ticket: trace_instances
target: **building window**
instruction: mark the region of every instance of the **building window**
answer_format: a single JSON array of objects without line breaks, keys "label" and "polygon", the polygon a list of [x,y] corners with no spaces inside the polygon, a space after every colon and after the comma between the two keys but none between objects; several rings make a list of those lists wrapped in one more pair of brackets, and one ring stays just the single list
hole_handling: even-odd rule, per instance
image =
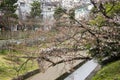
[{"label": "building window", "polygon": [[25,7],[25,3],[24,2],[20,2],[20,6]]},{"label": "building window", "polygon": [[51,10],[51,8],[48,8],[48,10]]}]

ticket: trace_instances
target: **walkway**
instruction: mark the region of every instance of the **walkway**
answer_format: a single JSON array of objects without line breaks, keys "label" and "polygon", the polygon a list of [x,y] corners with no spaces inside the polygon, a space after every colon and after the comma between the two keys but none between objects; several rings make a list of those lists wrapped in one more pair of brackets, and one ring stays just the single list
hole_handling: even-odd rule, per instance
[{"label": "walkway", "polygon": [[62,63],[50,68],[49,69],[44,72],[46,73],[42,73],[36,74],[37,75],[30,77],[32,78],[26,79],[29,80],[55,80],[60,76],[64,74],[66,72],[70,72],[68,71],[72,68],[70,67],[74,67],[83,61],[84,60],[78,60],[73,62],[75,63],[73,65],[69,64]]},{"label": "walkway", "polygon": [[[72,63],[69,62],[65,63],[61,63],[55,66],[48,68],[43,74],[42,72],[37,74],[33,76],[26,80],[55,80],[59,77],[63,75],[63,74],[67,72],[70,73],[69,70],[70,70],[81,63],[82,62],[85,60],[74,60],[76,61],[72,61]],[[81,51],[77,52],[84,56],[88,56],[86,55],[86,51]],[[50,63],[45,63],[44,61],[44,65],[46,65],[46,69],[47,67],[49,64]],[[52,58],[55,60],[53,61],[57,61],[60,59],[56,58]]]}]

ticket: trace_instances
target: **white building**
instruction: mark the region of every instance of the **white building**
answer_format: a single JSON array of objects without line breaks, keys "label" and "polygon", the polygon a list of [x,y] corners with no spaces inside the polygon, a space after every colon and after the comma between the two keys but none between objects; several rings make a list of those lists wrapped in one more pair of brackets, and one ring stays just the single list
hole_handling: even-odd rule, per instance
[{"label": "white building", "polygon": [[[43,18],[43,24],[45,29],[50,28],[53,26],[55,20],[54,19],[54,12],[57,6],[63,6],[61,7],[68,10],[66,11],[68,11],[73,8],[75,9],[75,18],[78,20],[80,20],[85,17],[88,17],[88,15],[93,6],[91,5],[90,0],[37,0],[40,1],[41,5],[42,12],[41,14]],[[31,10],[31,3],[35,0],[18,0],[17,5],[18,3],[18,8],[16,12],[19,16],[19,18],[25,20],[27,15],[29,15]]]},{"label": "white building", "polygon": [[75,9],[75,18],[78,20],[82,20],[83,18],[87,18],[89,14],[89,13],[93,6],[90,1],[91,0],[62,0],[61,6],[67,10],[68,11],[71,9]]},{"label": "white building", "polygon": [[[27,15],[29,15],[31,10],[31,3],[34,3],[32,2],[36,0],[18,0],[16,4],[17,5],[18,5],[16,12],[17,15],[18,13],[19,19],[25,20]],[[38,0],[38,1],[39,1],[40,0]]]},{"label": "white building", "polygon": [[54,24],[55,20],[54,19],[54,15],[53,17],[54,13],[54,12],[56,8],[59,4],[58,0],[41,0],[41,7],[42,11],[41,15],[43,16],[43,22],[44,28],[45,30],[49,30]]},{"label": "white building", "polygon": [[80,4],[82,5],[77,6],[75,10],[75,18],[78,20],[87,19],[89,16],[90,11],[93,7],[93,6],[90,2],[90,0],[81,0]]},{"label": "white building", "polygon": [[74,4],[74,0],[62,0],[61,6],[66,9],[72,8],[72,7]]},{"label": "white building", "polygon": [[61,6],[66,9],[69,10],[76,7],[76,6],[80,6],[82,4],[81,1],[82,0],[61,0]]}]

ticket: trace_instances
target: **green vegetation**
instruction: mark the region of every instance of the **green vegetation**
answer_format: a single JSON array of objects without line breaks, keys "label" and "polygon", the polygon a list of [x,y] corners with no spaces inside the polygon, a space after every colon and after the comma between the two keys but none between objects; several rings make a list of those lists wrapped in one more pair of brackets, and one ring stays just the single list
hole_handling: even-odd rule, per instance
[{"label": "green vegetation", "polygon": [[69,16],[71,17],[69,17],[71,20],[75,18],[75,10],[71,9],[69,12]]},{"label": "green vegetation", "polygon": [[120,12],[120,2],[116,2],[118,3],[109,3],[105,4],[105,9],[108,16],[114,16],[116,14],[114,13],[119,14]]},{"label": "green vegetation", "polygon": [[93,80],[120,80],[120,59],[119,61],[113,62],[103,67],[92,79]]},{"label": "green vegetation", "polygon": [[59,7],[57,8],[56,9],[54,14],[54,18],[57,20],[59,20],[63,15],[65,10],[60,7]]},{"label": "green vegetation", "polygon": [[104,26],[106,22],[105,23],[105,18],[103,16],[99,15],[98,14],[94,20],[90,20],[90,22],[89,22],[91,26],[96,26],[100,27]]},{"label": "green vegetation", "polygon": [[0,9],[3,11],[8,12],[6,11],[13,13],[16,11],[16,7],[18,6],[13,5],[18,1],[16,0],[2,0],[2,2],[0,4]]},{"label": "green vegetation", "polygon": [[0,55],[4,55],[8,54],[8,50],[0,50]]},{"label": "green vegetation", "polygon": [[[27,59],[20,58],[14,57],[10,57],[13,56],[19,56],[19,57],[24,55],[19,51],[13,50],[1,50],[0,53],[0,80],[10,80],[14,77],[18,77],[16,76],[21,75],[33,70],[37,69],[38,67],[37,68],[37,63],[33,60],[28,61],[28,63],[21,67],[21,66]],[[35,49],[32,48],[28,48],[32,51]]]},{"label": "green vegetation", "polygon": [[38,16],[39,18],[41,13],[41,8],[40,7],[41,5],[39,1],[33,1],[32,5],[31,3],[32,8],[31,9],[31,16],[34,18]]},{"label": "green vegetation", "polygon": [[[106,58],[111,58],[115,59],[115,57],[119,57],[120,56],[119,52],[120,54],[120,49],[119,42],[120,38],[119,36],[120,32],[119,27],[120,26],[119,19],[116,18],[119,18],[120,10],[120,2],[118,1],[108,1],[104,2],[103,0],[103,2],[101,1],[100,5],[98,5],[96,4],[97,7],[93,8],[92,13],[91,11],[91,16],[92,16],[90,20],[89,19],[89,24],[91,28],[93,28],[96,33],[94,34],[98,35],[98,38],[96,39],[96,43],[94,43],[94,49],[92,44],[91,46],[91,48],[90,52],[93,57],[97,57],[97,59],[102,60],[102,59],[108,57]],[[98,8],[99,6],[99,10]]]},{"label": "green vegetation", "polygon": [[[0,21],[0,25],[4,26],[8,26],[7,27],[14,24],[15,23],[17,23],[17,20],[14,19],[18,19],[18,17],[15,13],[17,7],[18,6],[14,4],[18,1],[16,0],[2,0],[0,3],[0,11],[5,15],[2,15],[1,19],[2,17],[2,21]],[[6,24],[6,22],[7,22],[7,23]]]}]

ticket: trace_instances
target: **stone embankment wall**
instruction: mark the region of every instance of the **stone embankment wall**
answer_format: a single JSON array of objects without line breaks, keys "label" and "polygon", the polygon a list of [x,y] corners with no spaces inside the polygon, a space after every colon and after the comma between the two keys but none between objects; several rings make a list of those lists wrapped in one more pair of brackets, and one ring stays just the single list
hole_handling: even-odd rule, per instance
[{"label": "stone embankment wall", "polygon": [[41,41],[43,40],[37,39],[30,39],[32,40],[28,39],[21,39],[17,40],[11,39],[9,40],[0,40],[0,50],[5,49],[7,49],[10,45],[14,45],[25,44],[28,46],[36,45],[37,44]]},{"label": "stone embankment wall", "polygon": [[37,68],[36,70],[34,70],[23,75],[18,76],[17,78],[13,78],[12,80],[24,80],[40,72],[39,68],[38,70]]}]

